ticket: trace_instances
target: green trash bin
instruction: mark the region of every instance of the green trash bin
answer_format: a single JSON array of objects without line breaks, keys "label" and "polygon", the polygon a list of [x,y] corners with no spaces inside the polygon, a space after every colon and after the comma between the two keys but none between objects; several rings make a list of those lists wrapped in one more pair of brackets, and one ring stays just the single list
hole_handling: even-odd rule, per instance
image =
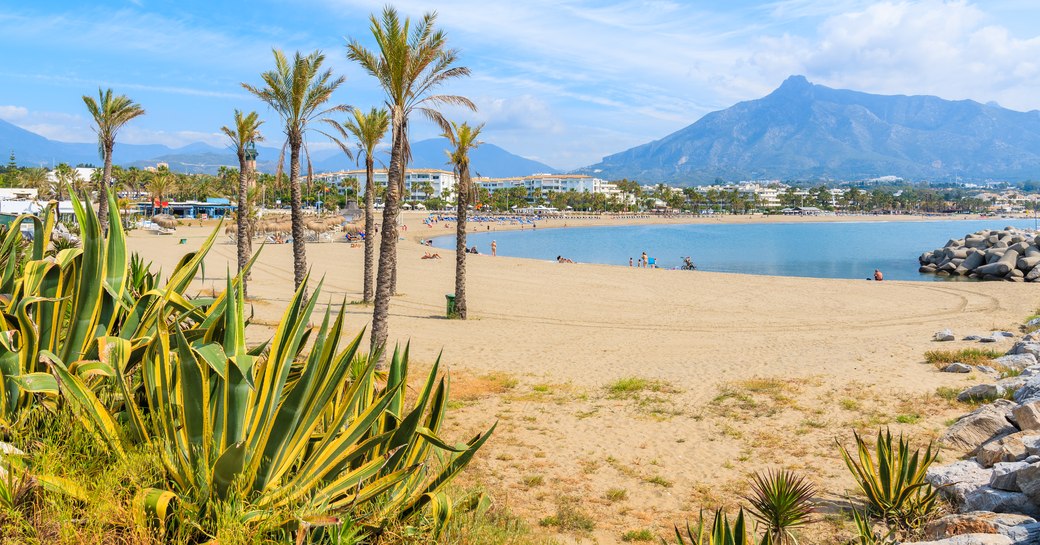
[{"label": "green trash bin", "polygon": [[455,294],[445,294],[446,302],[446,316],[451,319],[455,314]]}]

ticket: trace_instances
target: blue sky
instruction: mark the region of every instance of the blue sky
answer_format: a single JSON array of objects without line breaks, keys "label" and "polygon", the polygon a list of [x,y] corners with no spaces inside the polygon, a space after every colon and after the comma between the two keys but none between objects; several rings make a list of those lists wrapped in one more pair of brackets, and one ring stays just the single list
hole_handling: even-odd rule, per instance
[{"label": "blue sky", "polygon": [[[445,0],[437,2],[404,0],[393,3],[404,14],[416,18],[431,8],[473,75],[443,90],[472,97],[479,112],[449,111],[449,118],[487,123],[484,140],[558,168],[570,169],[597,162],[602,157],[664,136],[697,120],[706,113],[767,94],[791,74],[803,74],[815,83],[884,94],[934,94],[945,98],[993,101],[1017,110],[1040,109],[1040,5],[1033,0],[867,2],[851,0],[813,1],[806,0],[742,1]],[[270,145],[281,145],[274,115],[241,88],[240,82],[259,83],[258,73],[273,67],[271,48],[308,52],[321,49],[334,72],[348,77],[334,100],[363,108],[382,103],[382,94],[371,78],[345,58],[346,37],[371,45],[367,18],[384,4],[360,0],[230,1],[60,1],[20,2],[0,0],[0,50],[6,52],[0,68],[0,118],[56,140],[83,142],[95,140],[80,95],[96,94],[99,84],[131,97],[148,111],[121,132],[119,141],[177,146],[199,141],[223,146],[219,128],[230,122],[234,108],[261,112]],[[434,137],[437,131],[427,123],[415,122],[412,139]],[[327,146],[320,135],[313,135],[311,149]]]}]

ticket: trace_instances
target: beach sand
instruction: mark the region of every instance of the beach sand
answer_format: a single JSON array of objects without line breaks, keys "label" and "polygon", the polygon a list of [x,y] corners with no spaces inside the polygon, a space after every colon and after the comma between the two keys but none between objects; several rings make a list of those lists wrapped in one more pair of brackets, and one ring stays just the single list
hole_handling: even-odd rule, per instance
[{"label": "beach sand", "polygon": [[[499,421],[498,430],[465,474],[464,483],[481,485],[497,502],[528,522],[536,534],[552,535],[561,542],[616,543],[627,530],[650,529],[661,534],[704,509],[737,504],[751,472],[783,466],[807,472],[830,500],[840,501],[853,485],[835,447],[835,438],[850,445],[852,428],[872,433],[885,424],[927,442],[968,409],[935,396],[938,387],[962,388],[983,380],[979,375],[943,374],[924,362],[925,350],[963,348],[966,342],[933,343],[932,333],[948,327],[960,336],[1016,327],[1038,307],[1035,285],[1007,283],[909,282],[791,278],[547,262],[487,255],[470,256],[466,264],[470,321],[446,321],[444,295],[454,290],[454,253],[436,249],[444,259],[424,261],[418,239],[454,233],[454,228],[422,226],[423,214],[411,213],[399,249],[399,293],[391,304],[390,340],[411,343],[412,360],[427,365],[440,354],[452,377],[453,400],[447,434],[459,442]],[[342,243],[308,244],[307,255],[315,279],[326,277],[320,301],[360,301],[363,249]],[[258,323],[275,324],[292,294],[291,244],[265,246],[249,286]],[[172,237],[132,231],[129,246],[168,271],[183,252],[196,248],[213,227],[180,227]],[[222,290],[224,267],[234,268],[235,248],[222,233],[206,262],[207,279],[195,282],[199,290]],[[538,526],[541,519],[575,506],[595,523],[591,533]],[[347,331],[369,326],[371,307],[348,305]],[[809,530],[807,543],[826,543],[842,523],[822,521]],[[662,221],[650,220],[555,220],[568,226]],[[785,218],[781,221],[832,221],[844,218]],[[764,221],[760,218],[705,219],[700,221]],[[251,334],[257,338],[271,331],[260,325]]]}]

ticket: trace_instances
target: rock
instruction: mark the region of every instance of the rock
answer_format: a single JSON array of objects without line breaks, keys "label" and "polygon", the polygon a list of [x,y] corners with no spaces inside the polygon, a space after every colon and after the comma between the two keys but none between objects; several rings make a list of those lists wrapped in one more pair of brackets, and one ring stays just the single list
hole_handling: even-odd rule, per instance
[{"label": "rock", "polygon": [[1026,354],[1031,354],[1039,360],[1040,360],[1040,343],[1020,341],[1015,343],[1011,349],[1006,353],[1007,355]]},{"label": "rock", "polygon": [[[962,506],[963,511],[989,511],[999,513],[1015,513],[1033,516],[1040,516],[1040,512],[1029,497],[1024,493],[999,490],[985,486],[968,493]],[[1029,468],[1019,471],[1019,483],[1021,487],[1021,473]]]},{"label": "rock", "polygon": [[939,492],[954,504],[963,504],[967,495],[982,487],[986,487],[992,478],[994,470],[984,468],[974,460],[962,460],[951,464],[942,466],[932,466],[927,470],[925,480],[941,491]]},{"label": "rock", "polygon": [[1035,502],[1040,501],[1040,463],[1034,463],[1025,468],[1021,469],[1016,472],[1017,477],[1016,482],[1022,492]]},{"label": "rock", "polygon": [[1032,269],[1028,272],[1024,278],[1027,281],[1036,281],[1040,276],[1040,265],[1037,265]]},{"label": "rock", "polygon": [[1012,410],[1013,417],[1019,428],[1023,430],[1040,430],[1040,400],[1026,403],[1017,407]]},{"label": "rock", "polygon": [[943,372],[952,373],[969,373],[972,371],[972,367],[968,365],[959,362],[955,362],[948,365],[942,369]]},{"label": "rock", "polygon": [[933,340],[942,342],[955,340],[956,338],[951,330],[947,328],[935,333],[933,336]]},{"label": "rock", "polygon": [[970,387],[961,392],[957,397],[957,401],[966,402],[981,400],[991,400],[999,398],[1003,396],[1005,392],[1004,388],[998,384],[980,384]]},{"label": "rock", "polygon": [[988,366],[980,365],[975,368],[982,373],[995,375],[999,373],[997,371],[995,368]]},{"label": "rock", "polygon": [[1008,420],[1006,416],[1016,404],[1010,400],[999,399],[994,402],[980,407],[971,413],[962,417],[937,440],[942,445],[965,452],[973,453],[984,443],[1018,431]]},{"label": "rock", "polygon": [[1040,434],[1033,431],[1023,431],[1008,435],[997,440],[984,444],[977,452],[976,461],[984,467],[990,467],[999,462],[1014,462],[1024,460],[1029,454],[1026,446],[1026,442],[1033,446],[1040,438]]},{"label": "rock", "polygon": [[1022,387],[1021,387],[1015,391],[1014,398],[1018,403],[1025,404],[1031,401],[1040,400],[1040,376],[1030,376]]},{"label": "rock", "polygon": [[25,453],[12,444],[0,441],[0,454],[5,455],[24,456]]},{"label": "rock", "polygon": [[980,343],[994,343],[998,342],[1003,339],[1003,337],[993,336],[989,336],[981,337],[979,340]]},{"label": "rock", "polygon": [[1012,539],[1006,536],[998,534],[990,534],[974,533],[972,534],[964,534],[936,541],[918,542],[903,542],[903,545],[1014,545]]},{"label": "rock", "polygon": [[[1019,376],[1013,376],[1001,379],[996,382],[997,386],[1004,389],[1005,392],[1013,392],[1023,387],[1029,381],[1031,377],[1018,375]],[[1015,422],[1012,415],[1011,420],[1014,424]]]},{"label": "rock", "polygon": [[981,340],[982,337],[978,335],[969,335],[965,337],[961,340],[968,341],[977,341]]},{"label": "rock", "polygon": [[1008,355],[997,358],[994,359],[994,362],[1005,367],[1018,370],[1022,370],[1035,365],[1038,363],[1036,356],[1030,353],[1026,353],[1024,354],[1016,354]]},{"label": "rock", "polygon": [[1028,536],[1028,525],[1036,525],[1036,519],[1024,515],[1005,513],[996,513],[979,511],[948,515],[927,524],[924,531],[924,537],[928,539],[942,539],[958,535],[977,533],[990,534],[1000,534],[1009,537],[1014,541]]},{"label": "rock", "polygon": [[1040,326],[1040,317],[1038,317],[1030,320],[1025,323],[1025,326],[1029,327]]},{"label": "rock", "polygon": [[1001,490],[1016,492],[1022,492],[1017,483],[1017,472],[1031,465],[1025,461],[1019,461],[1017,462],[1000,462],[993,465],[993,473],[989,485],[993,488]]},{"label": "rock", "polygon": [[936,273],[937,269],[936,265],[932,264],[926,264],[919,267],[919,273]]}]

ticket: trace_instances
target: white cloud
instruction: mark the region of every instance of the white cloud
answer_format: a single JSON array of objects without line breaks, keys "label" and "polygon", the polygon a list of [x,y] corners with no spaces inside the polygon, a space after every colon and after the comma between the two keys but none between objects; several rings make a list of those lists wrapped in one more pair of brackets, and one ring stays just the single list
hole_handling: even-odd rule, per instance
[{"label": "white cloud", "polygon": [[24,107],[4,105],[0,105],[0,118],[11,122],[22,119],[28,115],[28,109]]}]

